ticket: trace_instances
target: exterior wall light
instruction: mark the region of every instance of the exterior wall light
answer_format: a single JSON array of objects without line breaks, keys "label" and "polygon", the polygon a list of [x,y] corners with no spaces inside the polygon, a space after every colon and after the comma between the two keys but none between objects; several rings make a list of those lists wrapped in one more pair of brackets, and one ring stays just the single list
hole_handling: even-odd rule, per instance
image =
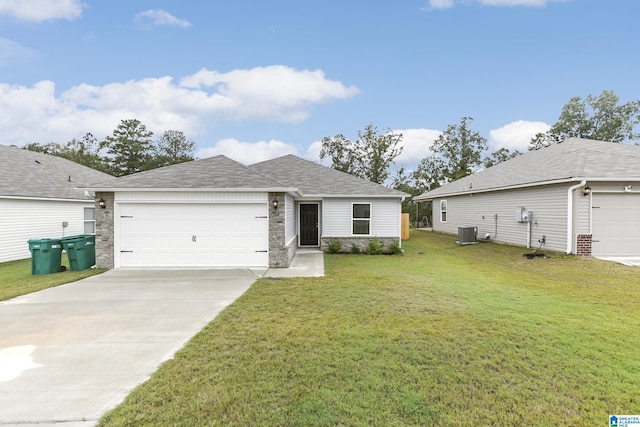
[{"label": "exterior wall light", "polygon": [[277,198],[274,198],[272,202],[273,206],[273,207],[276,211],[278,209],[279,201]]},{"label": "exterior wall light", "polygon": [[587,195],[591,194],[591,187],[587,185],[583,188],[581,190],[582,195],[585,196],[589,196]]},{"label": "exterior wall light", "polygon": [[105,200],[101,198],[101,199],[98,200],[98,204],[101,209],[105,209],[106,208],[106,204]]}]

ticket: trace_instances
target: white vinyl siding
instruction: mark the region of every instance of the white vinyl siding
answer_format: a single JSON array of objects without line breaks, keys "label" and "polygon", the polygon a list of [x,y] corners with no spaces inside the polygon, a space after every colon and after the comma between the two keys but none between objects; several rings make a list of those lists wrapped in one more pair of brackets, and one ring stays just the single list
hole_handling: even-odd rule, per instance
[{"label": "white vinyl siding", "polygon": [[347,237],[352,235],[352,206],[354,203],[359,204],[371,203],[370,235],[382,237],[400,237],[400,222],[401,204],[399,199],[324,199],[322,205],[322,236]]},{"label": "white vinyl siding", "polygon": [[288,244],[292,239],[296,237],[296,222],[297,224],[296,216],[296,212],[294,199],[288,193],[285,197],[285,242]]},{"label": "white vinyl siding", "polygon": [[223,203],[265,203],[270,202],[268,199],[268,193],[264,192],[196,192],[182,191],[180,192],[168,191],[166,192],[119,192],[115,193],[115,202],[122,202],[130,201],[137,202],[161,202],[208,203],[212,202]]},{"label": "white vinyl siding", "polygon": [[[4,262],[31,257],[27,241],[31,239],[56,238],[84,233],[84,207],[94,207],[94,201],[58,201],[0,198],[0,262]],[[63,228],[63,222],[67,222],[67,227]]]},{"label": "white vinyl siding", "polygon": [[[562,251],[566,249],[567,205],[567,185],[554,185],[517,190],[511,190],[460,196],[447,196],[447,222],[434,221],[433,230],[438,231],[457,234],[458,227],[478,227],[478,236],[481,240],[488,233],[492,240],[524,246],[527,244],[527,223],[515,221],[515,210],[519,207],[524,207],[526,211],[533,211],[533,220],[531,226],[531,247],[539,246],[538,240],[545,236],[546,242],[543,248],[553,250]],[[436,207],[442,199],[435,199]]]}]

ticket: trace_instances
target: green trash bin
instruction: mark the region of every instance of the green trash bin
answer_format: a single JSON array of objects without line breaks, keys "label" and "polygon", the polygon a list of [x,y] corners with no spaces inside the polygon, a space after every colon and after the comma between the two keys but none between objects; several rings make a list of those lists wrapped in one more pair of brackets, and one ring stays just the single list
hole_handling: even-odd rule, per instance
[{"label": "green trash bin", "polygon": [[60,271],[62,247],[60,239],[52,239],[47,238],[43,239],[32,239],[28,240],[29,247],[32,257],[32,275],[41,275],[55,273]]},{"label": "green trash bin", "polygon": [[70,269],[72,271],[81,271],[89,268],[95,265],[95,235],[79,235],[62,238],[61,243],[63,248],[67,253]]}]

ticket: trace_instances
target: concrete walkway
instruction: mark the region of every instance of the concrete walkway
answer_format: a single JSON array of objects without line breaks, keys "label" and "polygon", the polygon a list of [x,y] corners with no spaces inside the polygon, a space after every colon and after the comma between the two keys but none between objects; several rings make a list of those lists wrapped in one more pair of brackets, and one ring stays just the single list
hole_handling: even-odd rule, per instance
[{"label": "concrete walkway", "polygon": [[640,266],[640,257],[596,257],[599,259],[619,263],[628,266],[636,266],[636,267]]},{"label": "concrete walkway", "polygon": [[270,268],[260,277],[320,277],[324,276],[324,260],[323,253],[318,249],[303,249],[298,249],[289,268]]},{"label": "concrete walkway", "polygon": [[319,251],[299,250],[290,268],[254,270],[241,269],[191,270],[114,270],[76,282],[30,294],[0,303],[0,426],[47,426],[86,427],[95,425],[102,415],[119,404],[133,388],[146,380],[164,361],[168,360],[223,309],[241,295],[260,277],[314,277],[324,275],[323,254]]}]

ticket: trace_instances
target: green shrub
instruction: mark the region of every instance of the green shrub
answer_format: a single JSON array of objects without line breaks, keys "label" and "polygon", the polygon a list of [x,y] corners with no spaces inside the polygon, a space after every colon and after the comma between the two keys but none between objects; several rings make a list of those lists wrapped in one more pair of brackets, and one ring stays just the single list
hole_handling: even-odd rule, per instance
[{"label": "green shrub", "polygon": [[383,250],[383,243],[379,242],[377,238],[373,238],[369,243],[367,246],[366,253],[369,255],[378,255],[382,254]]},{"label": "green shrub", "polygon": [[351,253],[354,254],[360,254],[361,251],[359,246],[355,243],[352,243],[351,248]]},{"label": "green shrub", "polygon": [[327,248],[327,252],[332,254],[336,254],[337,253],[341,250],[342,246],[342,242],[341,242],[337,240],[331,240],[328,245]]},{"label": "green shrub", "polygon": [[399,255],[403,253],[403,251],[400,245],[397,241],[393,241],[393,242],[389,244],[388,248],[388,252],[391,254],[395,255]]}]

